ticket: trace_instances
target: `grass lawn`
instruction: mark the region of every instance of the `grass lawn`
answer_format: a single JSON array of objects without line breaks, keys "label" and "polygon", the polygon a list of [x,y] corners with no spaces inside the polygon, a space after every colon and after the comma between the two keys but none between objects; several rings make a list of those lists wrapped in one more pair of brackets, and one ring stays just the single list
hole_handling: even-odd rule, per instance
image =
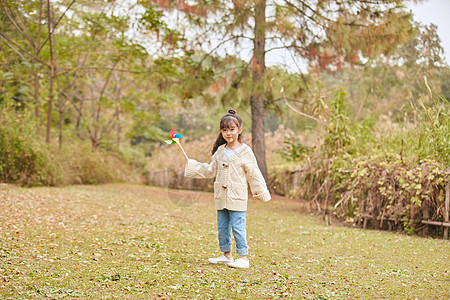
[{"label": "grass lawn", "polygon": [[248,243],[250,247],[250,269],[233,269],[223,265],[209,265],[206,258],[220,255],[217,244],[216,215],[211,194],[167,190],[160,188],[132,185],[115,184],[98,186],[73,186],[61,188],[19,188],[0,184],[0,299],[66,298],[125,299],[180,299],[270,299],[283,297],[313,299],[450,299],[450,242],[442,240],[409,236],[403,234],[325,225],[320,217],[304,214],[298,202],[276,200],[266,203],[250,200],[247,216]]}]

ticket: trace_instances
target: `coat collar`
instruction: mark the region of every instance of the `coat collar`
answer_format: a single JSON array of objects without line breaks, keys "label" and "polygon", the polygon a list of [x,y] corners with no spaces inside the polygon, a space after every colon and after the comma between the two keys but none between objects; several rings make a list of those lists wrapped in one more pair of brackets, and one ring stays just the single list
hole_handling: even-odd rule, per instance
[{"label": "coat collar", "polygon": [[[240,157],[249,146],[247,144],[243,143],[242,144],[242,145],[234,151],[234,152],[228,159],[229,162],[236,159],[236,158]],[[219,146],[222,148],[220,149],[221,153],[220,154],[225,157],[224,151],[225,147],[226,144]]]}]

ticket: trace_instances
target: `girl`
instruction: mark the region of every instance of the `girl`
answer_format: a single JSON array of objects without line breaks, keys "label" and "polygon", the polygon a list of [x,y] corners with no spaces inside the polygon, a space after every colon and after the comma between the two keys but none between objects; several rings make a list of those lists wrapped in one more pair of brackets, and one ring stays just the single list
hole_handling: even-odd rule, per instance
[{"label": "girl", "polygon": [[[231,267],[244,268],[249,268],[249,262],[247,257],[248,249],[246,238],[246,215],[248,195],[248,182],[254,198],[264,201],[270,201],[271,197],[252,150],[249,146],[241,142],[242,124],[242,119],[237,115],[235,110],[231,109],[222,118],[220,122],[220,132],[214,144],[212,151],[212,160],[210,164],[202,163],[189,158],[185,170],[185,177],[192,178],[215,178],[214,187],[214,197],[217,214],[218,235],[220,251],[224,253],[220,257],[207,259],[211,264],[226,263]],[[241,256],[233,262],[232,251],[231,229],[235,238],[237,255]]]}]

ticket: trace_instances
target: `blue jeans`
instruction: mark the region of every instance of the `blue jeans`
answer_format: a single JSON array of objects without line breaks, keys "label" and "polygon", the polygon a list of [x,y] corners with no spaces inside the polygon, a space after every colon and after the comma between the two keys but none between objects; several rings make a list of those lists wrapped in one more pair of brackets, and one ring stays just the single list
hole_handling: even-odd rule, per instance
[{"label": "blue jeans", "polygon": [[218,238],[220,250],[223,252],[228,252],[232,250],[231,230],[232,229],[236,244],[236,250],[238,255],[243,256],[248,254],[248,247],[246,239],[246,211],[232,211],[225,209],[221,210],[217,210]]}]

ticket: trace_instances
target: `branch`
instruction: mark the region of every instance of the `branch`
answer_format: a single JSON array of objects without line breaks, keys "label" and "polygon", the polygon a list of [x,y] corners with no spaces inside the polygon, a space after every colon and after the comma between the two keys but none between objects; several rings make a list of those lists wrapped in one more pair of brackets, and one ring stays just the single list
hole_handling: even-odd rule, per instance
[{"label": "branch", "polygon": [[82,115],[82,111],[81,108],[78,107],[73,99],[74,98],[69,96],[71,95],[68,95],[65,91],[61,91],[62,95],[68,100],[71,102],[72,102],[72,106],[77,110],[80,115]]},{"label": "branch", "polygon": [[289,46],[283,46],[275,47],[265,50],[265,53],[267,53],[274,50],[287,49],[288,49],[295,46],[291,45]]},{"label": "branch", "polygon": [[53,25],[52,27],[52,31],[48,33],[48,35],[47,37],[42,44],[38,52],[40,52],[45,45],[47,41],[48,41],[51,34],[53,34],[57,26],[61,20],[65,15],[67,12],[76,1],[77,0],[73,0],[69,5],[64,12]]},{"label": "branch", "polygon": [[81,67],[77,68],[74,68],[80,70],[80,69],[97,70],[108,70],[117,71],[125,73],[142,74],[147,72],[143,71],[140,71],[124,69],[121,69],[109,67]]},{"label": "branch", "polygon": [[50,67],[47,63],[35,57],[34,56],[34,55],[29,53],[23,49],[13,41],[1,32],[0,33],[0,37],[4,40],[10,42],[8,43],[7,43],[9,47],[28,62],[30,62],[25,58],[24,58],[22,54],[17,51],[12,45],[19,49],[24,54],[25,54],[30,57],[34,60],[38,62],[47,67]]},{"label": "branch", "polygon": [[246,38],[251,39],[251,38],[243,36],[244,35],[237,35],[239,36],[234,36],[228,39],[223,41],[220,43],[208,53],[203,57],[197,65],[196,67],[200,66],[206,58],[211,56],[213,52],[219,48],[224,44],[230,41],[241,38]]},{"label": "branch", "polygon": [[14,26],[25,39],[34,47],[34,41],[26,34],[25,33],[15,21],[9,13],[5,6],[4,11],[8,18]]},{"label": "branch", "polygon": [[280,41],[287,47],[288,52],[291,57],[292,60],[295,64],[298,70],[299,74],[300,74],[305,85],[308,90],[308,83],[305,77],[305,76],[297,62],[297,61],[292,53],[291,54],[290,48],[294,48],[294,52],[297,48],[299,48],[294,45],[292,45],[288,47],[284,44],[284,41]]},{"label": "branch", "polygon": [[[289,1],[286,1],[287,4],[293,8],[302,15],[309,19],[314,23],[315,23],[320,26],[324,26],[323,25],[313,18],[307,14],[302,10],[298,8],[298,5],[295,5]],[[303,1],[301,1],[302,5],[303,5],[309,9],[316,15],[330,22],[332,21],[328,18],[320,14],[308,5]]]},{"label": "branch", "polygon": [[109,134],[114,127],[115,123],[117,122],[117,118],[112,117],[108,122],[101,127],[100,132],[102,134]]},{"label": "branch", "polygon": [[[77,64],[77,67],[72,69],[67,69],[62,73],[60,74],[66,74],[71,72],[74,71],[74,81],[79,77],[77,73],[77,72],[83,68],[81,67],[85,65],[89,55],[90,55],[91,51],[91,48],[89,48],[87,52],[85,54],[81,63]],[[97,32],[97,28],[92,36],[90,40],[94,40],[96,38]],[[105,14],[104,10],[106,6],[103,6],[101,11],[100,16],[105,15]]]},{"label": "branch", "polygon": [[[106,78],[106,80],[103,86],[98,98],[99,100],[99,102],[97,110],[97,114],[98,115],[94,115],[94,120],[98,122],[100,120],[101,106],[101,100],[108,85],[110,81],[111,77],[112,74],[116,66],[119,62],[120,60],[120,56],[114,63],[109,73]],[[94,113],[95,114],[95,110]]]},{"label": "branch", "polygon": [[99,101],[102,98],[107,86],[108,85],[112,74],[115,69],[116,65],[119,63],[120,59],[120,56],[118,60],[117,58],[117,62],[116,60],[111,68],[109,68],[110,72],[108,74],[106,78],[105,84],[103,86],[99,96]]},{"label": "branch", "polygon": [[124,69],[120,69],[116,68],[114,69],[110,67],[76,67],[74,68],[59,68],[60,71],[56,74],[60,75],[64,75],[72,73],[75,73],[80,70],[110,70],[125,73],[139,74],[143,74],[147,73],[144,71],[140,71]]},{"label": "branch", "polygon": [[287,100],[284,92],[284,88],[282,88],[281,92],[283,95],[285,102],[290,109],[299,114],[306,117],[311,119],[315,121],[320,124],[320,120],[312,116],[305,113],[299,111],[290,105]]},{"label": "branch", "polygon": [[[10,48],[15,52],[24,60],[28,62],[30,62],[19,52],[21,51],[19,51],[9,43],[12,42],[13,44],[13,42],[3,36],[3,35],[0,31],[0,38],[5,41],[5,42],[8,46]],[[17,47],[21,50],[22,50],[18,45]]]},{"label": "branch", "polygon": [[39,22],[38,29],[38,35],[36,39],[36,44],[34,48],[35,59],[36,58],[38,58],[40,45],[42,34],[42,14],[43,0],[40,0],[39,12],[39,16],[38,21]]}]

